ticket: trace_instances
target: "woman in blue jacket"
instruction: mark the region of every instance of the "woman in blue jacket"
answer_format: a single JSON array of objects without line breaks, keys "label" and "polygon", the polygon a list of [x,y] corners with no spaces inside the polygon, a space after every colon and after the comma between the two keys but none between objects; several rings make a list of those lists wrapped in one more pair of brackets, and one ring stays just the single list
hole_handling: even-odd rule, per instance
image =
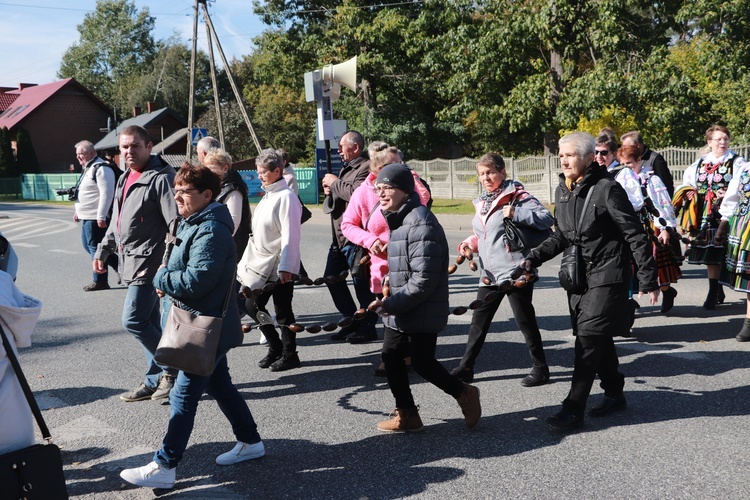
[{"label": "woman in blue jacket", "polygon": [[[176,235],[177,242],[153,280],[157,293],[169,296],[173,306],[201,315],[221,317],[228,288],[234,285],[236,273],[236,251],[232,236],[232,219],[226,206],[215,201],[221,189],[219,178],[205,166],[187,166],[181,168],[175,179],[175,198],[181,218]],[[252,415],[245,401],[231,381],[225,352],[242,343],[242,334],[236,301],[229,300],[225,314],[213,373],[208,376],[200,376],[180,371],[169,397],[171,412],[167,431],[161,449],[155,453],[153,461],[143,467],[123,470],[120,475],[125,481],[138,486],[154,488],[173,488],[175,480],[175,470],[182,457],[192,431],[198,403],[204,392],[213,397],[229,421],[238,442],[232,450],[217,457],[216,464],[227,465],[264,456],[265,450]]]}]

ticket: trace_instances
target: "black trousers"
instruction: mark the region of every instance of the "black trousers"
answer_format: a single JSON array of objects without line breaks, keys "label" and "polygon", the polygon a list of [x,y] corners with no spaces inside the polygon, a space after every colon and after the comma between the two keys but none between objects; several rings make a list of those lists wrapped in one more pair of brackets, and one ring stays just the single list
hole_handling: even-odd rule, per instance
[{"label": "black trousers", "polygon": [[[357,308],[346,281],[332,283],[326,283],[336,308],[343,317],[352,317]],[[338,275],[342,272],[350,270],[346,257],[337,246],[332,245],[329,250],[324,273],[325,277]],[[363,280],[352,276],[353,284],[359,307],[366,309],[371,302],[376,298],[370,288],[369,280]],[[376,313],[369,311],[361,321],[355,322],[356,326],[351,330],[364,328],[374,332],[378,317]]]},{"label": "black trousers", "polygon": [[578,415],[582,415],[595,378],[598,374],[600,380],[600,385],[606,395],[616,396],[622,393],[624,386],[624,377],[619,371],[619,363],[613,338],[608,335],[599,335],[583,336],[577,335],[575,343],[575,353],[574,368],[570,392],[563,403],[563,410]]},{"label": "black trousers", "polygon": [[270,299],[273,299],[276,321],[280,325],[281,333],[280,337],[274,325],[263,325],[259,328],[268,341],[269,349],[274,352],[289,355],[296,352],[296,334],[287,327],[296,321],[292,308],[292,303],[294,288],[294,281],[283,284],[274,281],[275,285],[272,291],[265,291],[255,298],[246,300],[246,308],[250,316],[257,321],[257,312],[262,311],[268,314],[267,305]]},{"label": "black trousers", "polygon": [[404,361],[404,357],[411,356],[411,366],[415,372],[434,385],[455,398],[460,396],[464,387],[463,382],[451,374],[436,360],[435,355],[437,339],[437,333],[404,333],[386,326],[384,332],[384,339],[382,351],[382,358],[385,365],[387,379],[392,393],[396,401],[396,407],[400,409],[411,409],[416,407],[410,388],[407,368]]},{"label": "black trousers", "polygon": [[[507,295],[516,322],[523,335],[528,348],[533,368],[547,368],[546,357],[543,348],[543,344],[532,303],[533,291],[533,284],[520,288],[513,288],[505,293],[499,293],[496,299],[489,302],[484,302],[482,306],[474,310],[465,353],[460,363],[461,367],[473,370],[477,359],[483,346],[494,316],[498,309],[503,299]],[[489,293],[498,291],[498,287],[480,286],[476,299],[483,300]]]}]

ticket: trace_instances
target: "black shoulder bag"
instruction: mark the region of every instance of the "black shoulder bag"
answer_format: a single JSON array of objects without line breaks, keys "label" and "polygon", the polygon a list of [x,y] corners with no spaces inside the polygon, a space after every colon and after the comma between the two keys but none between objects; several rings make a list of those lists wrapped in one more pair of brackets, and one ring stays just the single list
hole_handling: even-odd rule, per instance
[{"label": "black shoulder bag", "polygon": [[586,265],[583,259],[582,250],[580,243],[580,235],[582,224],[590,199],[595,188],[594,184],[589,190],[586,196],[582,212],[577,224],[573,244],[564,250],[560,266],[559,279],[561,286],[570,293],[579,295],[585,293],[588,289],[586,273]]},{"label": "black shoulder bag", "polygon": [[68,498],[63,468],[60,448],[52,443],[51,435],[27,382],[5,332],[0,325],[0,333],[3,345],[37,423],[47,444],[36,444],[23,449],[0,455],[0,481],[1,497],[6,498],[16,498],[54,500]]},{"label": "black shoulder bag", "polygon": [[[345,248],[344,252],[347,259],[347,263],[350,269],[352,276],[364,280],[369,279],[369,263],[363,261],[364,257],[369,255],[369,250],[361,246],[352,244],[344,247]],[[363,228],[366,232],[370,220],[376,210],[380,206],[378,202],[373,208],[365,222]]]},{"label": "black shoulder bag", "polygon": [[[504,216],[503,221],[505,238],[510,252],[518,252],[532,249],[539,245],[544,241],[553,233],[548,229],[541,230],[533,227],[517,224],[510,218]],[[515,197],[510,206],[517,207],[516,201]]]}]

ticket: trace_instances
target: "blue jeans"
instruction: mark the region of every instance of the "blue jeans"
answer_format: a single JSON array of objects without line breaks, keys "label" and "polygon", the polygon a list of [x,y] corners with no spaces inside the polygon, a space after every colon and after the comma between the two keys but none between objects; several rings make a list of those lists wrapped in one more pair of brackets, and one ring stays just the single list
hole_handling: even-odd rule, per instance
[{"label": "blue jeans", "polygon": [[122,323],[125,329],[135,337],[143,346],[146,358],[147,369],[144,382],[146,386],[155,388],[158,384],[162,371],[176,377],[176,370],[170,369],[163,369],[154,361],[154,354],[161,338],[162,326],[161,328],[160,300],[152,284],[144,284],[140,285],[130,284],[127,290],[122,317]]},{"label": "blue jeans", "polygon": [[[107,228],[99,228],[96,220],[82,220],[82,231],[81,236],[83,248],[88,252],[93,260],[98,244],[101,242],[105,235]],[[93,273],[93,283],[108,283],[108,279],[107,266],[111,267],[117,272],[117,254],[111,254],[105,263],[105,273],[101,274]]]},{"label": "blue jeans", "polygon": [[217,362],[213,373],[207,377],[197,376],[180,371],[169,397],[171,412],[167,432],[163,440],[162,448],[154,454],[153,460],[163,467],[172,468],[178,465],[187,446],[193,427],[198,403],[204,392],[215,399],[220,409],[229,421],[237,441],[252,444],[261,441],[256,424],[246,402],[232,382],[229,372],[226,355],[221,355]]}]

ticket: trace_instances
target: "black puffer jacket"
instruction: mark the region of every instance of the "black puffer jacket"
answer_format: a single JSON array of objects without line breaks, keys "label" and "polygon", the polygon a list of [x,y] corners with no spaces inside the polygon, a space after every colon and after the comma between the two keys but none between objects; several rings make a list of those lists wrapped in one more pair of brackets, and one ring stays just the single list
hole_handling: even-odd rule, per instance
[{"label": "black puffer jacket", "polygon": [[384,301],[384,309],[391,315],[384,318],[385,326],[408,333],[438,333],[446,327],[449,311],[449,296],[448,281],[449,249],[444,230],[433,213],[425,206],[421,205],[418,195],[414,192],[404,205],[396,212],[382,212],[390,228],[390,237],[388,245],[388,261],[391,296]]},{"label": "black puffer jacket", "polygon": [[242,194],[242,214],[239,226],[233,236],[237,253],[238,262],[247,245],[251,231],[251,211],[248,200],[248,188],[241,176],[237,171],[231,170],[221,183],[221,191],[216,200],[223,204],[230,193],[236,190]]},{"label": "black puffer jacket", "polygon": [[612,284],[626,282],[629,276],[631,253],[638,268],[637,275],[641,292],[657,290],[656,268],[648,238],[623,189],[603,168],[594,163],[572,192],[566,187],[564,176],[560,175],[560,183],[556,192],[556,231],[551,237],[530,252],[528,258],[535,267],[551,259],[573,243],[576,225],[581,214],[587,193],[592,186],[597,185],[583,219],[581,234],[581,243],[587,270],[587,277],[589,289]]}]

